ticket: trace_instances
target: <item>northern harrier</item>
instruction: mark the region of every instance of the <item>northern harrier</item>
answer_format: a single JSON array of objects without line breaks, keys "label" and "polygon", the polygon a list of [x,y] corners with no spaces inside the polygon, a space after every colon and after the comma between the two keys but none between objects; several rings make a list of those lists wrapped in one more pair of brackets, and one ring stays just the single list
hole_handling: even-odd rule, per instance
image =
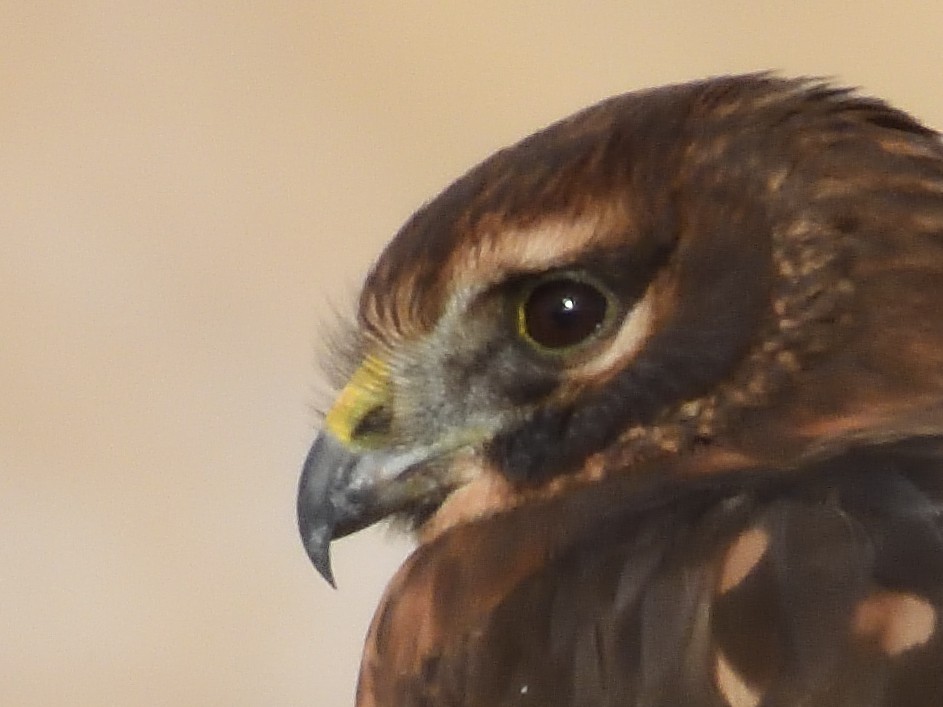
[{"label": "northern harrier", "polygon": [[750,74],[620,95],[578,113],[487,159],[414,214],[370,271],[360,301],[351,373],[306,461],[297,506],[305,545],[318,570],[330,580],[329,542],[392,515],[414,527],[420,545],[392,581],[367,636],[357,700],[362,707],[637,706],[752,707],[758,705],[941,707],[943,698],[943,147],[935,132],[881,101],[819,82]]}]

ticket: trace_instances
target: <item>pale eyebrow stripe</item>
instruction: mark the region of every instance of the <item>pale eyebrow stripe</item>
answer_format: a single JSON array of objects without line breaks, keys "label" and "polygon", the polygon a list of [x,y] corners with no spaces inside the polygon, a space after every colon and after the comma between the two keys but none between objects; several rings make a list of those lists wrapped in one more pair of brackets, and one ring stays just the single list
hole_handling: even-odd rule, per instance
[{"label": "pale eyebrow stripe", "polygon": [[501,281],[510,273],[546,271],[576,259],[582,254],[599,246],[612,245],[613,229],[607,214],[596,214],[589,216],[548,218],[533,227],[497,226],[495,231],[483,234],[476,247],[460,251],[450,265],[456,283],[455,289],[482,289]]}]

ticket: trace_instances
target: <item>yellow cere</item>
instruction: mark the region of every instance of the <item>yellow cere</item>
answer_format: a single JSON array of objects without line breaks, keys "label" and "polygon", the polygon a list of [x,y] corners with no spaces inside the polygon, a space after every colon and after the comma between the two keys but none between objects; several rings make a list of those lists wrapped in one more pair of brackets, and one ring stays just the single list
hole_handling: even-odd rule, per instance
[{"label": "yellow cere", "polygon": [[326,417],[326,428],[340,441],[349,445],[353,440],[353,434],[359,424],[368,413],[387,402],[389,395],[389,367],[387,363],[373,355],[368,355],[341,392]]}]

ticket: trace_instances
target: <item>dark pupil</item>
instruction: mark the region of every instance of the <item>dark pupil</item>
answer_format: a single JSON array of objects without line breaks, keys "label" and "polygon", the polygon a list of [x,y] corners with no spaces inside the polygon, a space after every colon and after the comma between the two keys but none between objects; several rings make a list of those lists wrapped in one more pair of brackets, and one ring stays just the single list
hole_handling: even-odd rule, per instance
[{"label": "dark pupil", "polygon": [[561,348],[578,344],[593,334],[599,327],[605,318],[607,303],[605,296],[591,285],[573,280],[557,280],[538,285],[531,293],[524,306],[524,321],[527,333],[536,343],[549,348]]}]

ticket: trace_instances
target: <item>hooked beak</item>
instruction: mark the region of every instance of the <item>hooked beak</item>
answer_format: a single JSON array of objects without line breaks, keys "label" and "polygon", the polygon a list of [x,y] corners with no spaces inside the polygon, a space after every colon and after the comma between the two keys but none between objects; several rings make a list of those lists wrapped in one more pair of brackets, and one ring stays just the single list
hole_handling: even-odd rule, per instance
[{"label": "hooked beak", "polygon": [[326,429],[316,438],[305,461],[300,481],[297,504],[299,528],[306,551],[316,569],[331,586],[335,586],[330,560],[330,545],[333,540],[348,535],[375,523],[390,515],[433,502],[444,497],[447,484],[423,464],[442,453],[435,447],[420,447],[403,451],[386,446],[382,431],[366,430],[368,419],[379,411],[389,411],[391,403],[386,365],[369,355],[342,392],[326,418]]},{"label": "hooked beak", "polygon": [[358,451],[345,446],[327,430],[317,437],[309,452],[302,471],[297,502],[299,528],[307,554],[317,570],[330,585],[336,587],[330,561],[330,545],[332,541],[367,527],[388,516],[407,509],[423,499],[441,494],[441,483],[418,467],[427,456],[423,452],[399,454],[381,451]]}]

